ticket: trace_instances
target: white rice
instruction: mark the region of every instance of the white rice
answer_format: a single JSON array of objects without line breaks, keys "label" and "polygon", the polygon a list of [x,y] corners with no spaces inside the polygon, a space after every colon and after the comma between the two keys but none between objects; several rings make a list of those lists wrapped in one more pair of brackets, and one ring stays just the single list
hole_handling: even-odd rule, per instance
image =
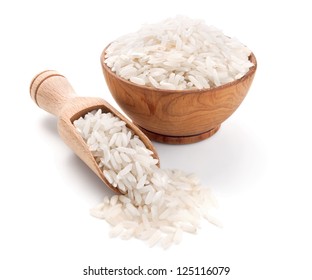
[{"label": "white rice", "polygon": [[[196,233],[202,218],[206,218],[215,223],[211,215],[211,210],[215,205],[210,190],[201,186],[198,179],[192,174],[188,174],[178,170],[164,170],[157,166],[158,160],[152,157],[153,152],[147,149],[141,140],[117,117],[109,113],[103,113],[101,109],[88,113],[74,122],[75,127],[89,146],[106,179],[115,187],[119,189],[125,195],[115,195],[110,198],[105,197],[102,203],[95,208],[91,210],[91,214],[98,218],[105,219],[112,227],[110,236],[114,237],[119,236],[123,239],[135,238],[146,240],[149,246],[153,246],[159,243],[163,248],[167,248],[171,245],[179,243],[182,239],[182,232]],[[119,137],[128,141],[118,141]]]},{"label": "white rice", "polygon": [[106,51],[105,60],[106,65],[119,76],[136,84],[163,89],[174,90],[199,89],[210,88],[222,85],[233,81],[239,79],[245,75],[253,64],[248,60],[251,53],[249,49],[237,40],[224,35],[221,31],[212,26],[207,26],[204,21],[190,19],[190,18],[179,16],[175,18],[170,18],[156,24],[152,24],[144,25],[141,29],[134,33],[128,34],[121,37],[110,44]]}]

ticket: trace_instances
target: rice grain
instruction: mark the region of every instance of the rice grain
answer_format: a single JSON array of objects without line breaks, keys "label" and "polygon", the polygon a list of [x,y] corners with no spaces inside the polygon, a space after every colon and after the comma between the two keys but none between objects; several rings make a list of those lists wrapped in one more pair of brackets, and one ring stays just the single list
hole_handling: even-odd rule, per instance
[{"label": "rice grain", "polygon": [[[157,166],[158,160],[153,157],[153,152],[147,149],[142,141],[118,118],[110,113],[103,113],[100,109],[88,113],[74,122],[78,132],[92,149],[91,151],[103,172],[104,176],[108,182],[120,190],[125,195],[114,195],[110,198],[106,197],[98,206],[90,211],[93,216],[106,220],[112,227],[110,234],[111,238],[118,236],[123,239],[135,238],[146,240],[148,245],[152,247],[158,243],[165,249],[181,241],[183,232],[196,233],[202,219],[205,218],[217,225],[217,220],[212,218],[210,211],[215,203],[210,191],[200,185],[198,178],[193,174],[189,174],[179,170],[162,169]],[[113,127],[115,133],[109,134]],[[177,76],[171,76],[172,80]]]},{"label": "rice grain", "polygon": [[[251,51],[236,39],[227,36],[221,31],[212,26],[206,25],[204,21],[191,19],[187,17],[180,16],[173,18],[169,18],[159,23],[143,25],[141,29],[136,32],[125,35],[112,42],[106,50],[104,63],[119,76],[136,84],[157,88],[171,90],[203,89],[204,88],[216,87],[241,78],[246,74],[253,65],[249,60]],[[84,135],[88,135],[88,127],[85,127]],[[198,76],[191,73],[195,71],[198,71]]]}]

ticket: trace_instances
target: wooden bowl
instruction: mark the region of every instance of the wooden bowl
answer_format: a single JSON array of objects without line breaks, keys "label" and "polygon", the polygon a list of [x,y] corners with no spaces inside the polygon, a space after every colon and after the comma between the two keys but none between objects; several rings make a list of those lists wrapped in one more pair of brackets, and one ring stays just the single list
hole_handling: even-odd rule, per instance
[{"label": "wooden bowl", "polygon": [[252,83],[257,67],[257,63],[254,54],[250,54],[250,61],[255,64],[242,78],[233,82],[217,87],[210,89],[177,91],[179,90],[164,90],[135,84],[118,76],[104,63],[106,47],[101,56],[101,63],[106,82],[113,97],[120,107],[145,134],[152,140],[165,143],[176,144],[182,144],[198,142],[211,136],[218,131],[222,122],[232,115],[239,106],[245,97]]}]

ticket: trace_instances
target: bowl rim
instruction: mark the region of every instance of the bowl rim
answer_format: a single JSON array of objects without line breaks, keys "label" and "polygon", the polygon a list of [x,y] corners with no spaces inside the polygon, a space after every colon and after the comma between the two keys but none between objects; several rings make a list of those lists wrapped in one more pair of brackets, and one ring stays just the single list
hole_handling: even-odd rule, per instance
[{"label": "bowl rim", "polygon": [[257,68],[257,61],[255,56],[253,52],[250,53],[249,57],[249,61],[250,61],[254,64],[245,75],[238,79],[228,83],[215,87],[211,88],[195,89],[175,90],[165,89],[160,89],[155,87],[151,87],[144,85],[139,85],[132,82],[119,76],[108,67],[105,62],[104,63],[107,48],[112,44],[112,42],[106,46],[102,52],[100,57],[102,68],[104,69],[117,79],[131,86],[137,87],[142,89],[143,90],[154,91],[160,93],[181,93],[185,94],[198,93],[204,93],[213,92],[220,89],[223,89],[234,86],[245,80],[251,76],[253,76]]}]

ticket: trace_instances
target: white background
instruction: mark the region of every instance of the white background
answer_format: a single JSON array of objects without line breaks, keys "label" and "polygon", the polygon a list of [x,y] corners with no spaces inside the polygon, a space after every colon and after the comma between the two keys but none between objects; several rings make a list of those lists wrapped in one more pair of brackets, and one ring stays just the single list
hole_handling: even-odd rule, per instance
[{"label": "white background", "polygon": [[[0,244],[0,279],[117,279],[117,277],[83,276],[81,271],[88,266],[117,268],[122,267],[166,268],[174,270],[166,279],[194,279],[190,276],[175,276],[178,266],[230,266],[231,272],[225,279],[311,279],[312,249],[311,157],[311,114],[311,16],[307,1],[200,1],[196,0],[162,1],[64,1],[11,1],[0,3],[0,61],[1,123]],[[108,238],[108,228],[106,222],[91,217],[88,211],[110,193],[101,182],[67,147],[57,135],[55,118],[37,107],[29,97],[29,84],[34,75],[46,69],[54,69],[66,75],[80,96],[101,96],[117,107],[106,86],[102,75],[99,58],[103,48],[119,36],[138,29],[142,23],[152,23],[179,14],[202,19],[244,42],[254,53],[258,61],[258,68],[254,82],[243,104],[222,126],[220,131],[213,137],[198,144],[175,146],[155,143],[163,167],[177,168],[196,173],[205,185],[212,188],[220,204],[217,215],[224,225],[221,229],[204,222],[197,235],[185,235],[182,243],[165,251],[158,247],[150,249],[143,242],[135,240],[126,241]],[[163,279],[163,277],[145,277],[149,279]],[[210,277],[196,276],[196,280]],[[224,279],[218,275],[212,279]]]}]

